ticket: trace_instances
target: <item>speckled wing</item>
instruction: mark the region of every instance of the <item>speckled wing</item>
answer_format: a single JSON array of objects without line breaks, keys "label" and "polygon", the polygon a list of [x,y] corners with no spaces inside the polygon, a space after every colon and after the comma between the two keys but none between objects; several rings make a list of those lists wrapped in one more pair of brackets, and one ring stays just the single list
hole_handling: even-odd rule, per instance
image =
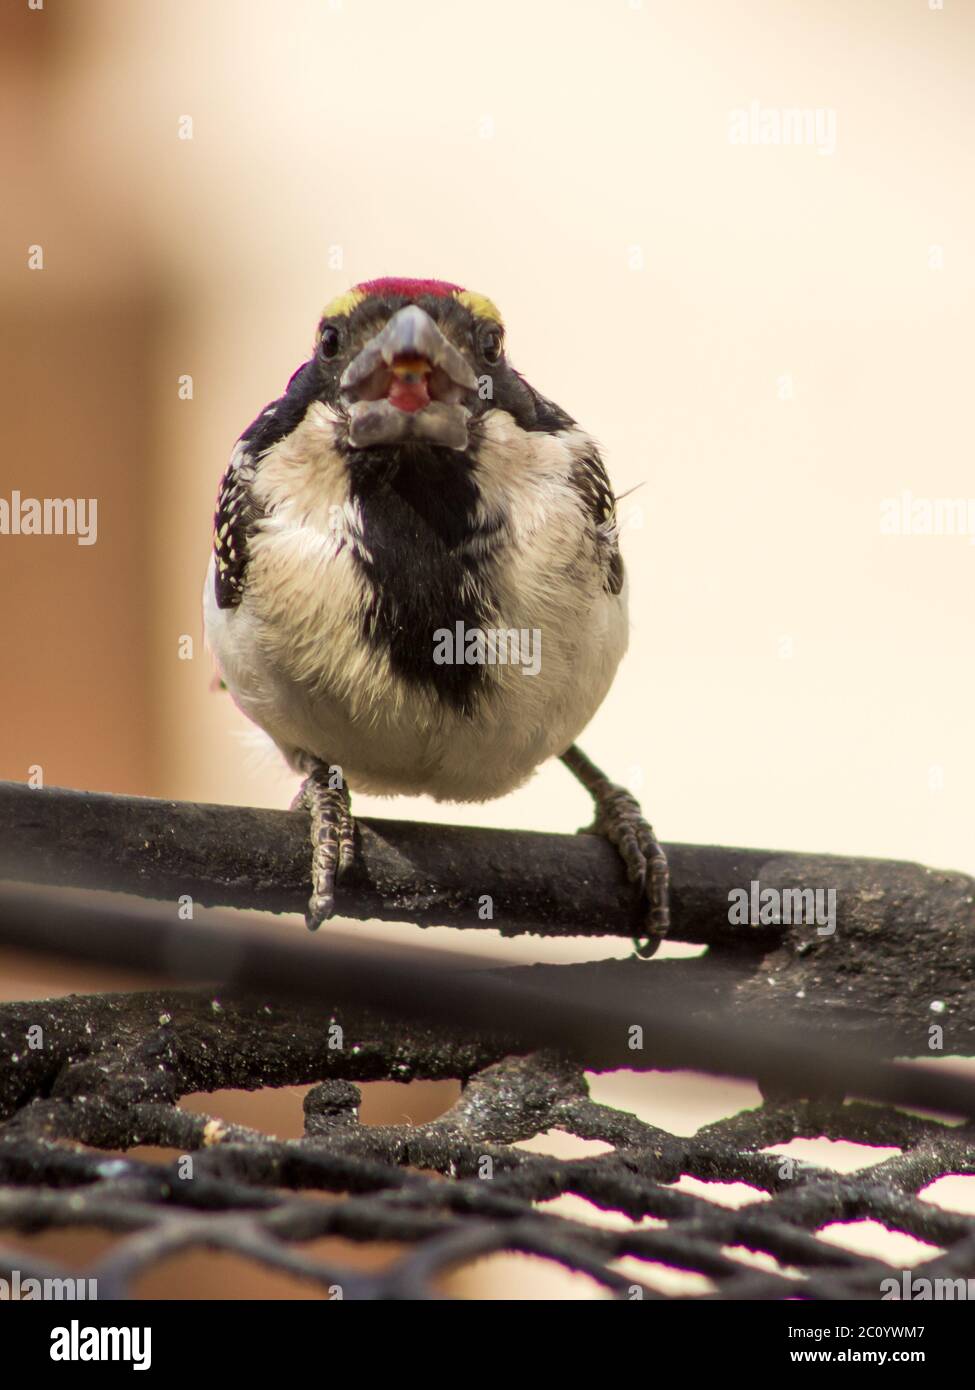
[{"label": "speckled wing", "polygon": [[608,593],[616,596],[622,591],[624,573],[622,557],[619,546],[619,531],[615,498],[606,470],[597,452],[591,449],[575,463],[571,480],[583,502],[585,510],[593,525],[598,552],[603,568],[604,586]]},{"label": "speckled wing", "polygon": [[261,458],[298,426],[315,397],[319,385],[312,361],[307,361],[294,372],[283,395],[264,409],[241,435],[220,485],[214,522],[215,585],[218,608],[238,607],[244,594],[249,540],[260,523],[263,513],[253,494],[251,485]]},{"label": "speckled wing", "polygon": [[253,472],[253,460],[243,445],[238,445],[228,467],[221,480],[214,519],[213,546],[215,561],[215,589],[217,605],[222,609],[237,607],[243,598],[248,560],[248,544],[260,515],[251,493],[250,482]]}]

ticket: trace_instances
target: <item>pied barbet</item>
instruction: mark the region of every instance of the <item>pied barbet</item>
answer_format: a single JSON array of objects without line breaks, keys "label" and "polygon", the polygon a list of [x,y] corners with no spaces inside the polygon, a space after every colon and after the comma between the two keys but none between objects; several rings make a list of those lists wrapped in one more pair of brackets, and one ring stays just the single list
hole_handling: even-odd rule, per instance
[{"label": "pied barbet", "polygon": [[557,755],[595,798],[594,826],[616,846],[640,895],[640,930],[649,951],[669,926],[667,858],[633,796],[610,782],[573,743],[603,702],[627,643],[627,605],[614,496],[594,441],[564,411],[533,389],[507,362],[502,317],[489,299],[448,282],[386,278],[360,284],[324,308],[312,355],[241,436],[220,485],[204,604],[206,635],[221,675],[238,707],[270,736],[292,768],[306,777],[293,807],[310,813],[312,892],[305,919],[312,930],[335,912],[335,888],[355,855],[349,788],[380,795],[425,793],[441,801],[476,802],[501,796],[522,784],[544,760]]}]

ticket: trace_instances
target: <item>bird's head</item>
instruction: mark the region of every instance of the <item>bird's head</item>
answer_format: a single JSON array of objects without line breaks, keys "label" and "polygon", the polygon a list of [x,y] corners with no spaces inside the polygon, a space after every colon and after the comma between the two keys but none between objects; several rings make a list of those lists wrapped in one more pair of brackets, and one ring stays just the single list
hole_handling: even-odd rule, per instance
[{"label": "bird's head", "polygon": [[451,283],[436,280],[385,278],[361,283],[326,305],[318,325],[314,365],[321,382],[320,394],[348,423],[348,444],[352,449],[400,444],[414,439],[457,450],[467,449],[470,422],[521,384],[505,363],[502,319],[491,300]]}]

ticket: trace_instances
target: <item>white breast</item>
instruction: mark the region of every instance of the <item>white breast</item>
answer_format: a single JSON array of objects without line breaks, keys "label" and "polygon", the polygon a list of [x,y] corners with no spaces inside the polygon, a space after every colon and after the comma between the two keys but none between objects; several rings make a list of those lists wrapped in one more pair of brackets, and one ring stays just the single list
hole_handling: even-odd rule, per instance
[{"label": "white breast", "polygon": [[529,676],[522,665],[487,666],[488,689],[473,718],[445,705],[436,694],[400,680],[383,652],[360,636],[369,596],[353,554],[362,543],[359,520],[350,507],[343,463],[330,446],[335,425],[327,408],[315,403],[298,430],[261,460],[255,490],[270,516],[252,542],[244,596],[239,608],[217,609],[211,565],[204,592],[206,635],[224,679],[239,707],[268,733],[294,768],[301,770],[303,754],[340,766],[350,788],[378,794],[425,793],[441,800],[478,801],[501,795],[522,783],[542,760],[566,751],[604,699],[627,643],[626,594],[609,595],[573,489],[560,485],[587,438],[575,430],[556,436],[524,433],[503,410],[485,415],[477,476],[487,514],[502,500],[515,530],[498,588],[499,625],[540,634],[539,673]]}]

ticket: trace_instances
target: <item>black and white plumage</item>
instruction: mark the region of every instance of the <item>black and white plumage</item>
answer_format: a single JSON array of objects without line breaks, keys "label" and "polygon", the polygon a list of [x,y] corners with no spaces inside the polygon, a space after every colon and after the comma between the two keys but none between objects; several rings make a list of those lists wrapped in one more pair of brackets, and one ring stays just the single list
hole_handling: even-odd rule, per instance
[{"label": "black and white plumage", "polygon": [[[567,414],[533,390],[505,361],[500,314],[487,299],[440,281],[382,280],[359,286],[325,309],[313,355],[240,438],[220,486],[204,605],[207,637],[224,681],[240,709],[271,736],[291,766],[309,777],[299,801],[311,811],[315,858],[309,926],[334,911],[334,882],[354,850],[348,789],[380,794],[424,793],[445,801],[483,801],[513,790],[549,757],[566,755],[609,689],[627,642],[626,590],[613,494],[594,441]],[[658,937],[666,927],[666,861],[634,802],[616,787],[600,797],[591,775],[565,758],[597,798],[597,826],[619,844],[632,876],[646,881],[648,923]],[[473,640],[474,660],[463,660],[465,634],[525,633],[520,649]]]}]

